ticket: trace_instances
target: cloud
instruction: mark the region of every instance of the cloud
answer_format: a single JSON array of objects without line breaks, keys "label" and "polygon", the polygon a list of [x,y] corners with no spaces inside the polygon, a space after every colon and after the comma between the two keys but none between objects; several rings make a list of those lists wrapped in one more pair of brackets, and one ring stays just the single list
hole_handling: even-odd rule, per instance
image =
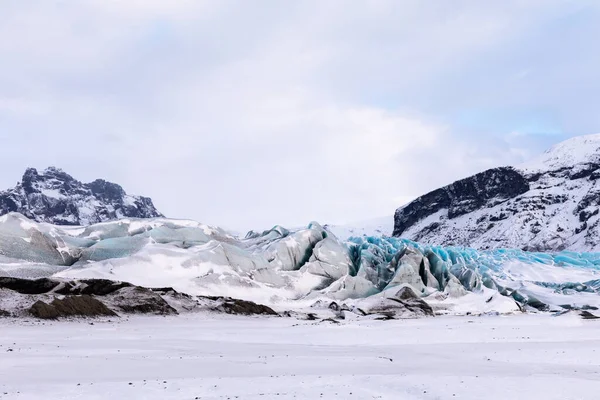
[{"label": "cloud", "polygon": [[[59,165],[84,181],[101,177],[121,183],[129,192],[149,195],[166,215],[191,218],[238,229],[263,228],[276,223],[295,225],[314,220],[339,223],[392,214],[396,207],[418,195],[485,168],[521,162],[553,142],[570,135],[595,132],[598,116],[586,112],[599,105],[595,81],[590,79],[600,65],[600,58],[590,51],[597,29],[598,7],[592,2],[534,1],[423,3],[419,1],[299,2],[121,1],[84,0],[55,3],[30,0],[0,6],[5,21],[0,27],[0,139],[10,151],[0,159],[0,185],[11,186],[27,166]],[[555,135],[540,135],[539,129],[551,131]]]}]

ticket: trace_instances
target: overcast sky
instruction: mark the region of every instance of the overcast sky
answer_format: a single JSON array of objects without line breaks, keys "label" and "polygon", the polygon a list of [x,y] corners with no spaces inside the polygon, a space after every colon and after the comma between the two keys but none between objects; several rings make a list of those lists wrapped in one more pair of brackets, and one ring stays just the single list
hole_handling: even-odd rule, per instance
[{"label": "overcast sky", "polygon": [[12,187],[29,165],[41,169],[55,164],[84,182],[101,177],[121,184],[129,193],[149,196],[166,216],[192,219],[240,230],[267,228],[276,223],[294,227],[316,219],[322,223],[346,223],[393,214],[395,208],[418,195],[490,167],[517,164],[567,137],[600,132],[600,1],[410,1],[406,0],[356,1],[316,1],[10,0],[0,2],[0,188]]}]

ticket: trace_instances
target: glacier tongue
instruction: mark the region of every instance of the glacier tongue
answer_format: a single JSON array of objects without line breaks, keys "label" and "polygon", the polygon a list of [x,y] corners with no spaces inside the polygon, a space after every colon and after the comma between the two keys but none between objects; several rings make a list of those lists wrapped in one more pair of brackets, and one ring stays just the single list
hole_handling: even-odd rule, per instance
[{"label": "glacier tongue", "polygon": [[423,245],[409,240],[382,236],[363,236],[340,240],[331,231],[314,222],[302,229],[288,230],[279,226],[261,233],[250,233],[243,240],[221,229],[194,222],[166,219],[126,219],[82,227],[62,227],[34,222],[19,214],[12,213],[0,217],[0,276],[82,278],[102,278],[127,281],[147,287],[171,286],[178,290],[192,294],[231,296],[289,308],[309,306],[319,300],[344,302],[346,307],[378,309],[385,305],[398,307],[398,293],[409,289],[441,313],[515,312],[521,310],[544,311],[600,307],[600,253],[563,252],[550,254],[507,249],[481,251],[464,248]]}]

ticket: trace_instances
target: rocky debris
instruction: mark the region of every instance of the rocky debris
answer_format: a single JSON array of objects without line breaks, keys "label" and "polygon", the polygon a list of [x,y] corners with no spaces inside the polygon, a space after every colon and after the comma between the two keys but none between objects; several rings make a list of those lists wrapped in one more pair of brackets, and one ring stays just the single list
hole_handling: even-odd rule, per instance
[{"label": "rocky debris", "polygon": [[107,303],[119,310],[126,313],[154,314],[157,315],[175,315],[179,312],[174,308],[158,293],[150,289],[137,286],[125,287],[118,290],[107,296]]},{"label": "rocky debris", "polygon": [[0,309],[0,318],[3,317],[10,317],[11,315],[12,314],[7,311]]},{"label": "rocky debris", "polygon": [[30,314],[41,319],[55,319],[61,317],[87,317],[110,316],[117,316],[117,314],[100,301],[93,297],[88,295],[83,295],[79,296],[66,296],[63,298],[55,298],[49,305],[39,300],[33,304],[29,310]]},{"label": "rocky debris", "polygon": [[47,278],[33,279],[27,279],[12,277],[0,277],[0,289],[4,288],[12,290],[22,294],[28,294],[33,295],[38,294],[53,293],[65,295],[69,294],[76,295],[93,295],[102,296],[107,295],[125,287],[131,287],[132,285],[126,282],[118,282],[105,279],[84,279],[76,281],[67,281],[55,280]]},{"label": "rocky debris", "polygon": [[115,316],[122,314],[176,315],[182,312],[219,312],[242,315],[279,315],[269,307],[249,301],[223,297],[193,296],[178,292],[172,288],[146,288],[125,282],[116,282],[104,279],[65,280],[43,279],[31,280],[16,278],[0,278],[0,300],[12,305],[13,309],[8,311],[0,310],[0,316],[32,316],[43,319],[54,319],[64,317],[84,317]]},{"label": "rocky debris", "polygon": [[394,298],[388,298],[380,296],[375,296],[365,301],[360,301],[360,310],[366,315],[377,315],[384,316],[388,319],[405,318],[414,318],[434,315],[432,308],[428,305],[425,307],[420,307],[416,304],[413,306]]},{"label": "rocky debris", "polygon": [[202,298],[211,300],[217,302],[217,304],[211,308],[216,311],[224,312],[228,314],[249,315],[278,315],[274,310],[267,306],[249,301],[225,297],[212,297],[198,296]]},{"label": "rocky debris", "polygon": [[588,320],[595,319],[600,319],[600,317],[595,315],[588,311],[582,311],[580,314],[580,316],[584,319]]},{"label": "rocky debris", "polygon": [[37,318],[44,319],[57,319],[59,316],[59,312],[51,305],[47,304],[40,300],[38,300],[28,310],[31,315]]},{"label": "rocky debris", "polygon": [[381,295],[373,296],[359,300],[351,310],[356,314],[365,316],[366,315],[376,316],[382,319],[413,318],[431,316],[435,315],[433,308],[416,294],[409,286],[404,286],[390,296],[390,289]]},{"label": "rocky debris", "polygon": [[409,310],[417,314],[421,314],[430,316],[434,316],[434,312],[431,306],[417,295],[410,287],[404,286],[396,293],[392,300],[396,300],[400,302]]},{"label": "rocky debris", "polygon": [[18,212],[37,222],[46,222],[58,225],[87,225],[126,217],[141,218],[150,218],[162,216],[155,208],[150,198],[139,196],[128,195],[120,185],[99,179],[89,183],[82,183],[58,168],[52,167],[40,172],[33,168],[27,169],[21,181],[14,188],[0,192],[0,216],[12,212]]},{"label": "rocky debris", "polygon": [[91,295],[104,296],[116,292],[123,288],[133,287],[133,285],[127,282],[117,282],[105,279],[83,279],[85,280],[80,280],[78,285],[74,285],[69,291],[70,293],[75,294],[84,294]]},{"label": "rocky debris", "polygon": [[36,295],[50,292],[57,287],[60,283],[59,281],[43,278],[33,280],[9,277],[0,277],[0,288],[3,288],[15,291],[22,294]]}]

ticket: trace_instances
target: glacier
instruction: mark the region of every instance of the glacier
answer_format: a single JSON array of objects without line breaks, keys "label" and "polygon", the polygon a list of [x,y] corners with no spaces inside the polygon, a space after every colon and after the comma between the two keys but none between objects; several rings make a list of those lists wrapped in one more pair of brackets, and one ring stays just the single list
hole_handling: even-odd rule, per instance
[{"label": "glacier", "polygon": [[261,232],[249,232],[243,239],[222,229],[193,221],[162,218],[144,219],[129,218],[86,226],[61,226],[35,222],[18,213],[10,213],[0,217],[0,276],[28,278],[50,277],[64,279],[102,278],[127,282],[148,287],[170,286],[179,291],[195,295],[229,296],[263,303],[281,309],[301,309],[342,301],[345,306],[363,309],[382,307],[408,287],[439,314],[465,314],[561,311],[572,309],[600,309],[600,253],[569,252],[546,253],[509,249],[478,250],[466,248],[426,245],[406,239],[386,236],[358,236],[339,238],[326,226],[313,222],[303,228],[289,229],[280,226]]}]

